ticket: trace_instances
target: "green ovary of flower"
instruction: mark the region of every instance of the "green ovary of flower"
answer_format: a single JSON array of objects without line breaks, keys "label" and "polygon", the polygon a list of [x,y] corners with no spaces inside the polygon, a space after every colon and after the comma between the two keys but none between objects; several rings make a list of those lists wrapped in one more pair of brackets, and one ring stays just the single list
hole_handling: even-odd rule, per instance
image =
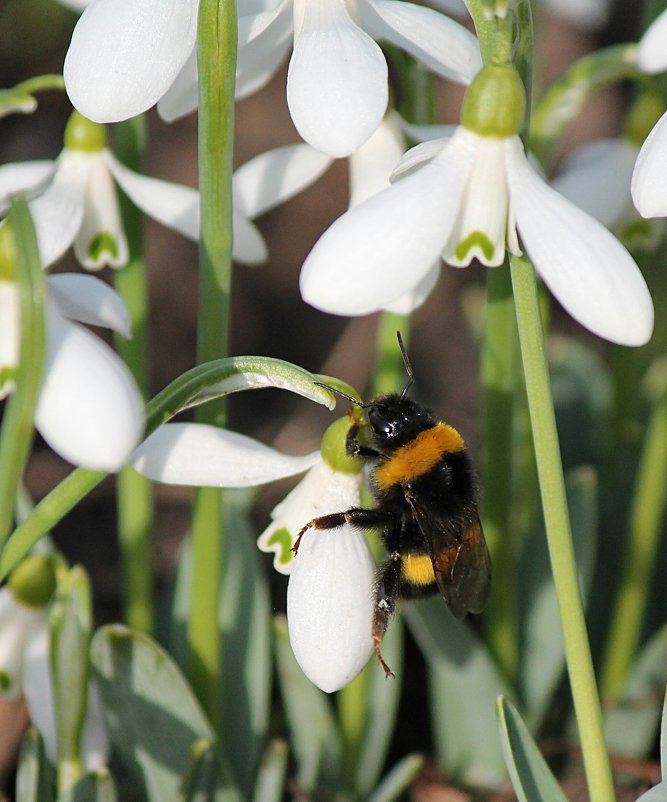
[{"label": "green ovary of flower", "polygon": [[337,420],[328,427],[322,439],[321,452],[323,460],[334,470],[342,473],[355,474],[361,470],[361,461],[348,455],[345,449],[345,439],[350,426],[350,420],[347,416]]},{"label": "green ovary of flower", "polygon": [[490,65],[484,67],[476,76],[465,94],[460,121],[464,127],[481,136],[504,139],[518,134],[523,125],[526,111],[526,94],[518,72],[512,66],[498,66]]},{"label": "green ovary of flower", "polygon": [[64,145],[69,150],[89,152],[89,153],[98,152],[104,149],[107,144],[107,136],[105,126],[93,122],[84,117],[79,112],[74,111],[70,117],[66,126],[64,138]]},{"label": "green ovary of flower", "polygon": [[101,262],[104,256],[107,255],[112,259],[117,259],[119,254],[118,243],[115,237],[110,232],[102,231],[96,234],[91,240],[87,248],[87,252],[90,258],[96,262]]},{"label": "green ovary of flower", "polygon": [[9,577],[8,585],[16,601],[26,606],[39,609],[47,605],[56,587],[55,566],[54,559],[47,555],[32,555],[25,558],[14,570]]}]

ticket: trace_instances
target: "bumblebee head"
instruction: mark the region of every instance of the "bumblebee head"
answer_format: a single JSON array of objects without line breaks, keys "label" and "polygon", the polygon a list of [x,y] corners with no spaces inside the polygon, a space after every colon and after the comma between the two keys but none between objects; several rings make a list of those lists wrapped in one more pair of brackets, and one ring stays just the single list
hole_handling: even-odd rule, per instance
[{"label": "bumblebee head", "polygon": [[391,394],[375,398],[367,407],[368,420],[376,445],[381,448],[397,448],[413,439],[417,434],[433,425],[433,415],[422,406],[401,394]]}]

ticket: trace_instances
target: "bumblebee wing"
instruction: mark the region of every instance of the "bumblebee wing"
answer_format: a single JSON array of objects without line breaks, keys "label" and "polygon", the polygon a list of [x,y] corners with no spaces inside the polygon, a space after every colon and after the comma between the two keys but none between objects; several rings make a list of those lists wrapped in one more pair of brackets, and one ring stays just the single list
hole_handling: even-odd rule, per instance
[{"label": "bumblebee wing", "polygon": [[479,613],[484,609],[489,596],[491,575],[491,562],[477,511],[471,511],[463,520],[453,521],[444,516],[415,493],[411,492],[405,494],[430,551],[436,581],[441,594],[456,617],[463,618],[468,612]]}]

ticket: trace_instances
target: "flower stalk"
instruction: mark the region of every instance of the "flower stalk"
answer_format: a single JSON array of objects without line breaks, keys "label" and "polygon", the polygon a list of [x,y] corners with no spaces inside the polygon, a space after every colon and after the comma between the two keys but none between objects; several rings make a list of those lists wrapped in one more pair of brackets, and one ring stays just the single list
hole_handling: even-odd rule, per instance
[{"label": "flower stalk", "polygon": [[[228,355],[232,252],[232,165],[234,134],[234,98],[237,43],[237,15],[235,1],[202,0],[199,7],[198,36],[199,112],[199,175],[201,207],[199,301],[197,355],[199,363]],[[220,630],[217,624],[221,576],[223,504],[221,490],[214,488],[199,488],[195,497],[193,519],[193,596],[188,627],[191,679],[205,710],[213,722],[217,722],[219,707],[221,656]],[[199,410],[199,422],[223,425],[225,421],[225,401],[217,401]]]},{"label": "flower stalk", "polygon": [[[154,615],[152,597],[151,534],[154,514],[151,482],[126,465],[118,474],[116,489],[119,543],[123,568],[125,619],[132,628],[147,632],[152,631]],[[129,250],[129,260],[124,268],[114,272],[115,287],[126,303],[130,316],[132,336],[129,340],[117,335],[114,339],[116,349],[132,373],[144,398],[148,397],[148,284],[147,267],[143,252],[143,215],[123,194],[120,199],[122,217]],[[138,116],[122,123],[116,127],[115,151],[121,162],[137,172],[141,169],[146,146],[147,130],[144,116]]]},{"label": "flower stalk", "polygon": [[605,744],[601,711],[577,575],[560,451],[541,321],[535,272],[530,262],[524,257],[512,257],[510,263],[519,337],[549,552],[561,619],[569,679],[580,737],[590,802],[613,802],[615,795],[610,763]]}]

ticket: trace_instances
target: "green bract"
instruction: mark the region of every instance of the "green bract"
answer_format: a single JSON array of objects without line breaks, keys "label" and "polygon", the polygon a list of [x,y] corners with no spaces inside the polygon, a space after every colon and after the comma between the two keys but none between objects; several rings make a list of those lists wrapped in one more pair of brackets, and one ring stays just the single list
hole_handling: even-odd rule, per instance
[{"label": "green bract", "polygon": [[484,67],[473,80],[464,97],[461,116],[461,122],[464,127],[481,136],[503,139],[516,135],[521,130],[524,120],[526,108],[526,94],[518,72],[513,67],[489,65]]},{"label": "green bract", "polygon": [[68,150],[81,151],[91,153],[103,150],[107,144],[107,138],[105,126],[95,123],[82,116],[79,112],[74,111],[70,117],[65,130],[64,141],[64,145]]}]

